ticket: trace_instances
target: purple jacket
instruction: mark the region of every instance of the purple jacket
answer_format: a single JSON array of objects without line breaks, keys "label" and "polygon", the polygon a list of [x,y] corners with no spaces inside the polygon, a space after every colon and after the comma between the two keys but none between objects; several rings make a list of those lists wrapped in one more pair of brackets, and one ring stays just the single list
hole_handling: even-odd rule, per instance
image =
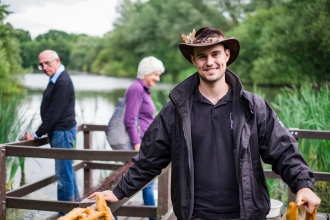
[{"label": "purple jacket", "polygon": [[[124,121],[125,125],[127,131],[133,146],[140,143],[143,136],[145,132],[153,120],[156,109],[154,104],[151,98],[150,91],[150,87],[144,84],[144,82],[140,79],[136,79],[132,84],[127,90],[125,95],[126,99],[126,108]],[[137,127],[136,122],[137,120],[139,127],[139,132]]]}]

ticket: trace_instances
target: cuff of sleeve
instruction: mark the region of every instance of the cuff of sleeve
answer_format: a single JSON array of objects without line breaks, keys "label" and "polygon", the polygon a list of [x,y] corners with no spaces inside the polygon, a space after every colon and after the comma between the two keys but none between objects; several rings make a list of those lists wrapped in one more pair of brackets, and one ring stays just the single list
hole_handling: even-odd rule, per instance
[{"label": "cuff of sleeve", "polygon": [[119,189],[118,190],[118,186],[113,189],[113,194],[120,200],[122,200],[125,196],[124,192]]},{"label": "cuff of sleeve", "polygon": [[310,188],[313,192],[314,190],[314,186],[313,182],[312,182],[308,180],[302,180],[300,181],[296,184],[295,191],[292,192],[295,194],[301,189],[304,188]]},{"label": "cuff of sleeve", "polygon": [[33,135],[35,139],[39,139],[40,138],[35,132]]}]

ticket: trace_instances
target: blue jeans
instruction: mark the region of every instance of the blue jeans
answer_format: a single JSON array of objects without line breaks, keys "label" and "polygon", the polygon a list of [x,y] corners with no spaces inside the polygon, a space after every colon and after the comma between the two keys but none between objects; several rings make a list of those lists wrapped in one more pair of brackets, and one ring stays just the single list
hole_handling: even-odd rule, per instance
[{"label": "blue jeans", "polygon": [[[142,192],[144,203],[144,205],[149,206],[155,206],[155,202],[153,189],[155,184],[155,181],[153,181],[143,189]],[[151,220],[156,220],[156,218],[148,218]]]},{"label": "blue jeans", "polygon": [[[56,179],[58,184],[57,189],[57,196],[59,201],[75,201],[80,200],[80,198],[76,182],[75,173],[72,164],[72,160],[61,160],[55,159],[55,167]],[[54,130],[48,133],[50,144],[52,148],[66,148],[71,149],[76,139],[77,128],[76,126],[71,129],[67,130]],[[59,213],[59,215],[63,215],[65,213]]]}]

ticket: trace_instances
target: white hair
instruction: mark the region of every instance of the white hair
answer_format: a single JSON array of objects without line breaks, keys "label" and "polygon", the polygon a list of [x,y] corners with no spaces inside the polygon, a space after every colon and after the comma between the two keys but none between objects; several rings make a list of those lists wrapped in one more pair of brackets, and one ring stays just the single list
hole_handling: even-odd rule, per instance
[{"label": "white hair", "polygon": [[162,74],[165,70],[165,69],[162,62],[156,58],[152,56],[150,56],[142,59],[139,64],[137,74],[137,78],[142,79],[144,79],[144,76],[152,73],[158,71]]},{"label": "white hair", "polygon": [[46,53],[50,53],[50,54],[53,60],[54,59],[58,59],[59,57],[56,51],[52,50],[46,50],[42,51],[39,55],[40,56],[42,54]]}]

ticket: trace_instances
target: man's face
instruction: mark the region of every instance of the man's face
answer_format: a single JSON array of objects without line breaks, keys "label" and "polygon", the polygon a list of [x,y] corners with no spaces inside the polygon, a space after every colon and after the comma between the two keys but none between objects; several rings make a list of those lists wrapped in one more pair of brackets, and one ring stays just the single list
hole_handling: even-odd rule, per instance
[{"label": "man's face", "polygon": [[161,73],[158,71],[156,71],[152,73],[147,75],[144,75],[144,77],[143,81],[147,86],[152,87],[158,82],[160,81],[160,77]]},{"label": "man's face", "polygon": [[46,75],[50,76],[54,75],[58,68],[59,68],[60,64],[60,58],[54,59],[51,52],[45,51],[39,55],[39,66],[41,66],[43,71]]},{"label": "man's face", "polygon": [[213,45],[205,47],[194,47],[194,55],[191,55],[191,59],[199,74],[202,80],[207,83],[213,83],[223,78],[227,65],[227,61],[229,60],[230,54],[229,48],[225,50],[224,46],[220,44],[215,44],[217,45]]}]

